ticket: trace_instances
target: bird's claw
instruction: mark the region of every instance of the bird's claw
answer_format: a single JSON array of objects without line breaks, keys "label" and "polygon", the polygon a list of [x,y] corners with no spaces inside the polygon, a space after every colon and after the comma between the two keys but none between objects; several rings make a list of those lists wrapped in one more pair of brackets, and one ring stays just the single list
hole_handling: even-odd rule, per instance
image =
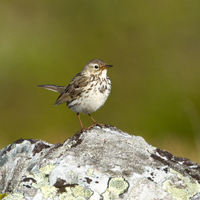
[{"label": "bird's claw", "polygon": [[95,127],[97,126],[101,127],[101,128],[105,126],[105,124],[95,123],[94,124],[86,128],[82,127],[83,128],[79,131],[82,133],[85,131],[90,130]]}]

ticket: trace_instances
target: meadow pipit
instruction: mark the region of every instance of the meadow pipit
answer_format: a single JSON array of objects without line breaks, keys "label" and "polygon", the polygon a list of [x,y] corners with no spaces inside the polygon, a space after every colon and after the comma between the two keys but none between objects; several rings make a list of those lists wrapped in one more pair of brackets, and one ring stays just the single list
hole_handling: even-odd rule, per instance
[{"label": "meadow pipit", "polygon": [[84,128],[81,121],[79,113],[88,114],[94,123],[96,125],[101,126],[103,124],[99,124],[91,117],[90,113],[94,112],[102,106],[103,106],[109,95],[111,90],[111,83],[110,79],[107,75],[107,69],[113,66],[112,65],[108,65],[103,61],[99,59],[93,59],[86,64],[82,71],[75,76],[71,81],[68,86],[59,86],[50,84],[40,85],[37,86],[60,93],[60,95],[54,104],[55,106],[66,102],[68,107],[77,114],[81,127],[82,132],[90,127]]}]

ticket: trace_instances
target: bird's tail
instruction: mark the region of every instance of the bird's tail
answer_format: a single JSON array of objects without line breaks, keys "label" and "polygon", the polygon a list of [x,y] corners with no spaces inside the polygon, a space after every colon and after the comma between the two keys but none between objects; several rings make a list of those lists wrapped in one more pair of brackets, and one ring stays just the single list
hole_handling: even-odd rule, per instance
[{"label": "bird's tail", "polygon": [[66,87],[67,86],[60,86],[49,84],[46,84],[42,85],[36,85],[39,87],[44,88],[48,90],[50,90],[56,92],[62,93]]}]

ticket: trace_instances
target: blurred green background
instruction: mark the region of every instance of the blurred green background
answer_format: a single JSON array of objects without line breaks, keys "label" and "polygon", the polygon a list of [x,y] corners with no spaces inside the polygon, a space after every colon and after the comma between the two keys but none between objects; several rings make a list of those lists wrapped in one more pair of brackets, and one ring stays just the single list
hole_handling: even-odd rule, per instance
[{"label": "blurred green background", "polygon": [[[200,164],[200,11],[200,1],[171,0],[165,1],[148,1],[92,0],[28,1],[22,0],[10,1],[1,1],[0,10],[0,89],[1,93],[0,104],[0,149],[20,138],[28,138],[41,139],[54,144],[63,141],[72,136],[81,128],[76,114],[63,105],[52,107],[59,94],[35,87],[39,84],[47,84],[68,85],[69,81],[81,70],[88,61],[94,58],[99,58],[110,64],[115,66],[107,71],[112,81],[112,89],[111,94],[104,106],[92,115],[99,123],[110,124],[128,133],[144,137],[146,141],[154,146],[167,150],[177,156],[186,157]],[[86,115],[80,115],[85,127],[92,124],[91,119]]]}]

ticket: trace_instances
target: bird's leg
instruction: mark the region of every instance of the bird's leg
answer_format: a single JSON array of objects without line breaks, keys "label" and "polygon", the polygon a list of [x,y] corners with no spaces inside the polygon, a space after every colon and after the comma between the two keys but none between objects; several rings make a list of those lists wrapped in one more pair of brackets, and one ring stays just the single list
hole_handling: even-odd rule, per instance
[{"label": "bird's leg", "polygon": [[88,113],[88,114],[94,123],[95,127],[97,124],[97,123],[91,115],[91,114]]},{"label": "bird's leg", "polygon": [[83,125],[80,118],[80,114],[78,112],[77,114],[81,127],[81,128],[82,133],[85,129],[86,130],[83,126]]},{"label": "bird's leg", "polygon": [[89,127],[90,128],[94,126],[100,126],[101,127],[106,125],[104,124],[97,123],[91,115],[91,114],[88,113],[88,114],[94,123],[95,124]]}]

